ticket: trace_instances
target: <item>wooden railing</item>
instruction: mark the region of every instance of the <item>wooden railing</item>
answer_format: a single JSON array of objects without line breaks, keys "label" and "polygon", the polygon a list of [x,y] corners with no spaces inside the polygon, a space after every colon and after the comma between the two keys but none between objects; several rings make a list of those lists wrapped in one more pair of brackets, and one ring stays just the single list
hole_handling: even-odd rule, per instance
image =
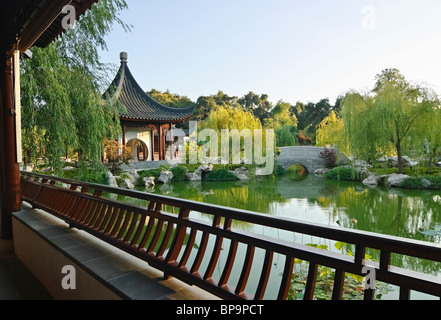
[{"label": "wooden railing", "polygon": [[[366,277],[366,267],[375,272],[375,280],[399,286],[399,299],[409,299],[411,290],[441,297],[441,278],[390,265],[392,254],[403,255],[441,262],[441,247],[434,244],[349,229],[315,225],[247,211],[152,194],[22,172],[21,179],[23,200],[64,220],[71,226],[85,231],[145,261],[152,266],[163,271],[166,278],[172,276],[191,284],[202,288],[224,299],[286,299],[292,282],[295,258],[309,262],[303,295],[303,299],[314,299],[314,290],[316,286],[319,267],[326,266],[333,269],[332,299],[342,299],[347,273]],[[294,234],[299,234],[351,244],[355,249],[353,256],[313,247],[300,243],[285,241],[235,229],[231,226],[238,221]],[[365,259],[366,250],[375,250],[380,253],[379,263]],[[138,204],[112,200],[110,196],[127,197],[137,200]],[[375,288],[367,287],[364,291],[364,299],[374,299]],[[277,256],[277,265],[282,265],[281,273],[274,271],[273,265]],[[199,213],[198,219],[193,217],[193,213]]]}]

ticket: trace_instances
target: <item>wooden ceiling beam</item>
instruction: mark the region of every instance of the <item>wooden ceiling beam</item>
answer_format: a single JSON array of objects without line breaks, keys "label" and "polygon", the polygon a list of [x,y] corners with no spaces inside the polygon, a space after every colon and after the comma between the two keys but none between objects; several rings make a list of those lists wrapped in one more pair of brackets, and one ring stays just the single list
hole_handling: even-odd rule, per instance
[{"label": "wooden ceiling beam", "polygon": [[58,17],[61,13],[62,9],[67,5],[71,3],[71,0],[60,0],[56,1],[48,0],[43,3],[43,5],[37,11],[30,20],[24,27],[21,33],[19,40],[18,49],[23,53],[31,47],[38,39],[51,25]]}]

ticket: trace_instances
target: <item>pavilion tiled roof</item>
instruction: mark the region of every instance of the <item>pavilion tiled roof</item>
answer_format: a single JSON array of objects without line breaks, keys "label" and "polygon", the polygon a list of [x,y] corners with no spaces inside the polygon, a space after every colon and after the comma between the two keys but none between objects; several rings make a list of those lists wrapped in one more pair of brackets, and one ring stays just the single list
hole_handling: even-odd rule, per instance
[{"label": "pavilion tiled roof", "polygon": [[187,108],[174,108],[165,106],[153,99],[142,89],[133,76],[128,67],[127,62],[127,54],[123,52],[121,55],[121,66],[115,78],[109,88],[103,95],[104,99],[118,99],[121,104],[125,107],[126,112],[120,112],[120,119],[124,120],[141,121],[166,122],[181,122],[185,121],[191,116],[195,106]]}]

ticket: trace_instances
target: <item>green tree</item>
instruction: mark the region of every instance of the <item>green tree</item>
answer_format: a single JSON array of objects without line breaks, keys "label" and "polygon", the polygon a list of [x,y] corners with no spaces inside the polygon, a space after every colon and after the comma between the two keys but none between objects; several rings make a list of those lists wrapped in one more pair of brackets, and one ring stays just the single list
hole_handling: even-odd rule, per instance
[{"label": "green tree", "polygon": [[373,91],[369,94],[363,95],[353,92],[348,93],[343,100],[343,117],[346,129],[353,153],[366,156],[370,160],[374,162],[378,154],[382,154],[393,148],[398,158],[398,171],[402,174],[403,164],[402,160],[403,154],[403,149],[409,141],[419,137],[421,132],[427,131],[427,123],[425,119],[438,116],[439,100],[436,94],[430,88],[409,83],[396,69],[385,69],[376,77],[377,81]]},{"label": "green tree", "polygon": [[297,145],[298,141],[297,137],[298,133],[297,129],[295,127],[291,126],[286,126],[275,129],[276,145],[278,147],[293,146]]},{"label": "green tree", "polygon": [[193,106],[195,103],[191,101],[191,99],[185,96],[181,96],[177,94],[173,94],[168,90],[164,92],[159,91],[155,89],[151,89],[150,91],[146,92],[149,96],[153,98],[153,99],[166,106],[177,108],[187,108]]},{"label": "green tree", "polygon": [[344,97],[342,101],[342,116],[344,123],[344,133],[349,142],[350,152],[354,157],[368,161],[369,163],[373,163],[382,155],[386,153],[390,150],[390,148],[383,150],[384,146],[381,144],[382,138],[377,126],[376,120],[372,118],[370,113],[374,104],[374,100],[372,96],[364,95],[354,91],[349,91]]},{"label": "green tree", "polygon": [[388,68],[390,69],[384,69],[381,73],[376,75],[376,82],[373,91],[377,93],[384,89],[385,85],[392,85],[395,87],[399,87],[403,89],[407,87],[409,85],[404,76],[405,75],[402,75],[398,69],[392,68]]},{"label": "green tree", "polygon": [[201,123],[201,129],[212,129],[220,133],[222,129],[236,129],[240,131],[244,129],[248,129],[252,131],[255,129],[261,129],[262,127],[260,120],[255,117],[252,112],[244,110],[240,107],[234,108],[236,107],[228,106],[217,106],[210,112],[208,117]]},{"label": "green tree", "polygon": [[[199,136],[203,136],[204,129],[209,129],[209,132],[216,132],[217,144],[210,144],[212,137],[207,137],[207,141],[202,142],[201,148],[205,143],[212,153],[209,157],[217,157],[220,155],[225,155],[228,151],[228,160],[225,156],[222,160],[233,163],[240,159],[245,159],[250,162],[253,157],[253,153],[255,133],[255,129],[263,129],[259,119],[255,117],[251,111],[247,111],[239,107],[227,106],[217,106],[211,111],[206,119],[201,122]],[[262,134],[262,144],[266,146],[266,134]],[[222,145],[223,139],[227,144]],[[228,148],[226,151],[224,148]],[[238,151],[238,153],[232,153]]]},{"label": "green tree", "polygon": [[203,96],[199,97],[197,102],[196,107],[193,113],[192,119],[197,121],[201,121],[206,119],[212,110],[219,106],[224,107],[232,106],[233,107],[238,107],[239,105],[237,102],[238,98],[234,96],[233,97],[229,96],[222,91],[218,91],[218,93],[214,95],[208,96]]},{"label": "green tree", "polygon": [[286,126],[290,126],[297,127],[298,121],[295,115],[291,111],[291,105],[288,103],[281,100],[276,105],[271,111],[269,115],[269,118],[265,119],[265,126],[269,128],[277,129]]},{"label": "green tree", "polygon": [[412,127],[409,133],[408,144],[409,144],[408,149],[410,153],[416,156],[421,156],[421,158],[425,159],[429,173],[439,157],[441,157],[441,135],[440,131],[441,125],[441,108],[435,108],[434,112],[425,113],[421,117],[420,122],[424,124],[423,128]]},{"label": "green tree", "polygon": [[325,98],[316,103],[310,102],[306,104],[301,102],[297,102],[295,106],[292,107],[292,111],[299,121],[298,126],[299,130],[304,130],[310,127],[311,129],[315,130],[318,125],[329,113],[334,107],[329,103],[329,99]]},{"label": "green tree", "polygon": [[279,101],[276,105],[270,112],[268,118],[264,119],[265,127],[274,129],[276,138],[276,146],[280,147],[285,146],[293,146],[297,144],[297,136],[298,132],[297,127],[298,122],[296,116],[292,112],[292,106],[288,103],[281,101]]},{"label": "green tree", "polygon": [[305,129],[307,126],[307,122],[306,107],[304,103],[299,101],[293,106],[292,105],[290,111],[295,115],[298,121],[298,129],[301,130]]},{"label": "green tree", "polygon": [[263,94],[259,95],[254,93],[250,91],[250,92],[238,100],[238,103],[246,110],[251,110],[255,117],[256,117],[263,123],[264,119],[268,117],[270,111],[273,107],[272,103],[268,100],[269,96],[267,94]]},{"label": "green tree", "polygon": [[340,150],[346,153],[349,151],[349,147],[346,138],[344,134],[344,123],[342,118],[338,117],[335,111],[331,111],[329,115],[325,118],[322,121],[319,125],[316,134],[316,142],[317,146],[321,146],[332,145],[337,144]]},{"label": "green tree", "polygon": [[[306,104],[301,102],[297,102],[295,106],[292,106],[291,110],[294,114],[298,120],[298,130],[308,137],[308,139],[315,140],[316,131],[319,125],[323,119],[329,115],[330,111],[334,109],[334,106],[331,105],[328,98],[325,98],[316,103],[310,102]],[[339,103],[338,99],[335,103]]]},{"label": "green tree", "polygon": [[77,151],[82,163],[99,163],[104,138],[114,136],[119,129],[118,116],[118,106],[104,103],[100,93],[109,83],[108,75],[111,68],[99,61],[98,48],[107,49],[105,39],[116,22],[128,31],[130,27],[119,18],[119,13],[128,7],[124,0],[104,0],[96,3],[72,29],[66,30],[64,36],[44,49],[34,48],[32,59],[22,60],[21,73],[23,143],[27,157],[33,159],[44,157],[51,168],[58,169],[62,166],[60,158],[66,155],[66,150],[73,149]]}]

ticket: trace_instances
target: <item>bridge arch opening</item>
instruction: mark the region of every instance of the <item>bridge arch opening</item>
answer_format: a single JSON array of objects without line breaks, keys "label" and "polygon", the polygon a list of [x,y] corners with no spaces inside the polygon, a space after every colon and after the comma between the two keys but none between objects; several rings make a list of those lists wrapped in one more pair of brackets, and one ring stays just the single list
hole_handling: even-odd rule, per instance
[{"label": "bridge arch opening", "polygon": [[286,174],[290,180],[299,182],[304,180],[308,177],[309,173],[309,172],[308,168],[300,163],[296,163],[292,164],[285,170]]}]

